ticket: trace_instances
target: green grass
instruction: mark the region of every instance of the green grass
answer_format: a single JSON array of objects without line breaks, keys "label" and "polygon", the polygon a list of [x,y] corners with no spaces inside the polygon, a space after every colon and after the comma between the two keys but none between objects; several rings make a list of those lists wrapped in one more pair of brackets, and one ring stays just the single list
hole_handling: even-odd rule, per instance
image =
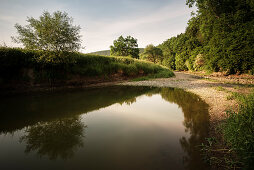
[{"label": "green grass", "polygon": [[[113,75],[117,75],[121,77],[129,77],[129,78],[146,76],[156,78],[174,76],[173,72],[167,68],[160,65],[154,64],[151,62],[144,61],[127,57],[123,57],[119,56],[116,57],[112,56],[104,56],[91,54],[73,53],[64,52],[58,53],[53,52],[49,51],[36,51],[26,50],[18,48],[12,48],[0,47],[0,79],[2,84],[7,82],[16,81],[34,81],[39,83],[48,81],[53,82],[56,80],[63,80],[70,79],[74,76],[93,77],[105,77],[109,79]],[[32,69],[35,77],[29,78],[23,78],[27,76],[24,74],[24,69]]]},{"label": "green grass", "polygon": [[226,98],[227,100],[231,100],[238,99],[238,101],[241,97],[242,99],[242,94],[235,92],[231,92]]},{"label": "green grass", "polygon": [[238,112],[235,112],[231,110],[227,112],[227,118],[225,122],[222,126],[222,130],[224,139],[229,147],[237,153],[237,156],[240,161],[245,169],[250,169],[254,168],[254,113],[254,92],[250,94],[246,96],[247,95],[234,94],[235,98],[239,101],[240,105],[239,106]]},{"label": "green grass", "polygon": [[144,61],[136,59],[134,59],[126,57],[117,57],[109,56],[111,57],[106,56],[90,55],[81,54],[78,56],[76,56],[76,61],[77,61],[74,67],[74,71],[73,73],[77,74],[81,74],[87,76],[92,76],[109,75],[113,74],[120,73],[124,76],[130,77],[145,76],[163,77],[167,72],[167,76],[171,75],[172,76],[174,75],[172,71],[167,68],[160,65],[154,64],[151,62]]},{"label": "green grass", "polygon": [[221,91],[226,91],[226,89],[221,86],[213,87],[216,89],[214,90]]}]

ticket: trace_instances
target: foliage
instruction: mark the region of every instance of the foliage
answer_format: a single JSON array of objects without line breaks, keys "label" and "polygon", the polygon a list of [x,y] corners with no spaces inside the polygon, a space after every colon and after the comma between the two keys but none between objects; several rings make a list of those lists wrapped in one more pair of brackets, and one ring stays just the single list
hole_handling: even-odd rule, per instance
[{"label": "foliage", "polygon": [[133,58],[139,58],[139,50],[137,42],[137,39],[134,38],[130,36],[128,36],[125,38],[122,36],[121,36],[116,40],[114,40],[113,45],[110,46],[110,55],[115,56],[131,56]]},{"label": "foliage", "polygon": [[[157,74],[164,71],[168,72],[173,75],[172,71],[166,68],[156,64],[150,63],[152,62],[142,61],[126,57],[120,57],[92,55],[72,52],[65,52],[55,53],[51,51],[34,51],[21,49],[5,48],[0,48],[0,83],[7,83],[11,82],[15,80],[20,81],[25,81],[38,83],[47,82],[53,84],[57,81],[70,79],[74,76],[84,76],[88,77],[99,76],[110,76],[114,74],[118,74],[120,76],[133,77],[144,76],[150,74]],[[27,74],[23,71],[27,69],[31,69],[33,73],[27,81],[23,77]]]},{"label": "foliage", "polygon": [[244,164],[245,168],[248,169],[252,169],[254,166],[254,134],[253,136],[254,130],[254,93],[252,93],[251,95],[238,97],[238,99],[241,103],[239,107],[238,113],[233,111],[228,111],[227,114],[227,118],[222,130],[226,142],[230,145],[232,149],[236,151],[239,158]]},{"label": "foliage", "polygon": [[161,49],[157,47],[153,46],[155,45],[149,44],[151,45],[147,45],[142,54],[143,59],[150,61],[154,63],[162,63],[163,59],[163,53]]},{"label": "foliage", "polygon": [[46,11],[37,19],[32,17],[28,17],[27,21],[29,24],[25,26],[22,26],[16,23],[15,28],[17,29],[18,35],[17,37],[13,37],[13,40],[18,43],[22,43],[25,48],[35,50],[60,51],[78,51],[81,45],[80,43],[81,41],[80,31],[80,27],[72,25],[73,19],[69,17],[67,13],[63,12],[57,11],[52,14]]},{"label": "foliage", "polygon": [[163,63],[168,67],[173,69],[182,70],[188,69],[191,70],[200,70],[205,69],[209,71],[226,71],[231,74],[237,72],[244,73],[244,72],[252,74],[254,66],[254,46],[253,48],[254,40],[254,31],[253,27],[254,23],[254,6],[252,1],[240,0],[187,0],[186,3],[191,7],[195,5],[198,9],[191,19],[189,21],[185,32],[169,39],[158,46],[163,50],[164,58]]}]

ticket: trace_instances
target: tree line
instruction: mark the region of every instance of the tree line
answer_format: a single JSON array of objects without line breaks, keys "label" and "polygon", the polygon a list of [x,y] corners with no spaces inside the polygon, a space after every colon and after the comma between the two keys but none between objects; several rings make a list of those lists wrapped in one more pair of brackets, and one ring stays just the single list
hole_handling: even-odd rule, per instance
[{"label": "tree line", "polygon": [[186,4],[190,7],[196,6],[197,10],[193,17],[188,21],[188,25],[184,33],[180,34],[165,41],[158,46],[163,52],[163,59],[162,64],[167,66],[172,69],[177,70],[199,70],[220,71],[224,71],[229,74],[249,72],[249,73],[254,74],[254,1],[250,0],[187,0]]},{"label": "tree line", "polygon": [[[185,32],[170,38],[159,45],[157,47],[151,44],[147,46],[142,54],[140,54],[136,38],[129,36],[125,37],[121,36],[115,40],[110,47],[110,55],[119,56],[129,56],[133,58],[140,58],[164,65],[174,70],[190,70],[197,71],[201,70],[216,71],[223,71],[228,74],[241,73],[249,73],[254,74],[254,0],[187,0],[186,3],[189,7],[197,6],[196,12],[192,13],[192,17],[188,22]],[[72,24],[73,19],[69,17],[67,13],[58,11],[51,14],[46,11],[38,19],[28,18],[29,25],[23,26],[16,24],[15,26],[19,35],[13,38],[14,41],[23,44],[26,49],[50,51],[54,51],[53,60],[58,59],[62,51],[73,52],[78,51],[81,47],[80,27]]]}]

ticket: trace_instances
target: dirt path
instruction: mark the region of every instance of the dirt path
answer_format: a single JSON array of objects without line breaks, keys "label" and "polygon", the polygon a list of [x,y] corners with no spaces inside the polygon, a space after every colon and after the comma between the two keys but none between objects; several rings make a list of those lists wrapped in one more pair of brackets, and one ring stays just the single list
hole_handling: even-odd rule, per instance
[{"label": "dirt path", "polygon": [[148,86],[165,87],[173,87],[185,89],[185,90],[196,94],[200,96],[209,106],[210,122],[215,123],[221,120],[225,117],[225,110],[229,108],[236,108],[237,103],[233,100],[228,100],[227,98],[230,94],[230,92],[246,91],[250,90],[245,85],[226,83],[225,81],[221,81],[213,79],[205,79],[205,77],[181,72],[175,72],[175,77],[171,78],[167,78],[159,79],[144,81],[133,82],[129,82],[119,83],[122,85]]}]

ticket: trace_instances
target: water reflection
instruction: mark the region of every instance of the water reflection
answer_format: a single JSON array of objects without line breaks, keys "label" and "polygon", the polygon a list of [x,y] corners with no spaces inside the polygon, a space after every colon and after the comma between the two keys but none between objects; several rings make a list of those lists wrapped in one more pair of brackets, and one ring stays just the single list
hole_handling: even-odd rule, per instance
[{"label": "water reflection", "polygon": [[184,116],[184,120],[183,124],[185,127],[185,131],[189,133],[190,137],[183,136],[179,141],[183,150],[187,155],[182,159],[184,160],[186,169],[197,169],[198,166],[201,169],[205,169],[206,165],[202,163],[198,146],[204,141],[208,134],[209,122],[208,105],[203,101],[196,95],[191,93],[185,92],[184,90],[178,89],[163,88],[160,93],[163,99],[172,103],[176,103],[180,107],[182,108]]},{"label": "water reflection", "polygon": [[42,156],[46,156],[50,159],[53,160],[58,158],[65,159],[71,158],[78,149],[83,146],[84,138],[84,132],[86,127],[81,121],[79,117],[75,116],[76,117],[60,119],[49,122],[40,122],[33,126],[29,127],[25,130],[25,135],[20,138],[20,141],[26,143],[26,148],[24,152],[29,153],[33,151],[37,153],[40,157]]},{"label": "water reflection", "polygon": [[50,121],[56,119],[60,117],[68,117],[85,113],[104,108],[111,105],[115,103],[128,103],[130,104],[134,102],[136,97],[154,90],[157,88],[143,87],[114,86],[114,87],[95,88],[64,91],[52,93],[38,93],[27,95],[14,96],[6,97],[0,97],[1,118],[0,121],[0,133],[6,133],[13,132],[24,127],[28,126],[32,126],[38,122],[45,121]]},{"label": "water reflection", "polygon": [[[41,157],[46,157],[51,160],[60,159],[76,159],[75,156],[78,151],[89,146],[89,148],[80,152],[84,158],[88,167],[94,162],[101,161],[101,166],[111,164],[117,167],[131,167],[128,169],[154,169],[154,167],[161,167],[156,169],[177,168],[182,169],[183,164],[185,169],[207,169],[206,165],[202,163],[198,146],[207,136],[209,123],[208,110],[208,105],[201,100],[198,96],[184,91],[180,89],[166,88],[134,87],[125,87],[118,86],[111,87],[88,89],[50,94],[46,94],[27,96],[22,96],[0,99],[0,106],[3,114],[0,120],[0,133],[8,133],[25,128],[25,130],[20,139],[20,142],[25,145],[25,153],[35,153]],[[85,116],[92,115],[97,115],[87,122],[80,118],[85,113],[91,113]],[[102,108],[105,108],[103,114],[98,110]],[[78,164],[84,166],[82,161]],[[142,166],[136,168],[136,164]],[[179,156],[182,161],[178,162]],[[113,105],[117,107],[107,107]],[[176,110],[177,105],[180,109]],[[115,105],[117,102],[120,106]],[[75,161],[72,162],[76,165]]]}]

